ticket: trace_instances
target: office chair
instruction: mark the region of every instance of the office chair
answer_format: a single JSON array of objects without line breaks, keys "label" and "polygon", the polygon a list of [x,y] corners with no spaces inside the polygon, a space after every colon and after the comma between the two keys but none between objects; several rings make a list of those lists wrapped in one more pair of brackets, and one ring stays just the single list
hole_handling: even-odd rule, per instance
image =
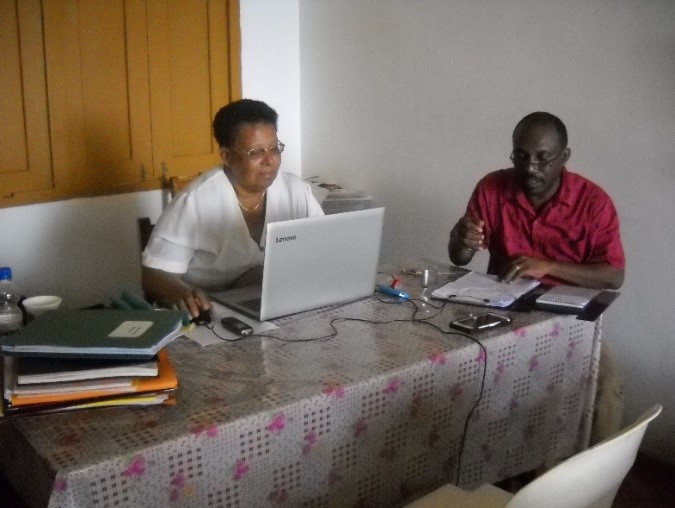
[{"label": "office chair", "polygon": [[621,483],[632,466],[648,424],[661,413],[662,408],[661,404],[656,404],[645,412],[637,421],[614,436],[607,439],[590,448],[571,457],[534,480],[520,490],[514,495],[491,485],[484,485],[473,491],[466,491],[453,485],[448,484],[406,506],[410,508],[476,507],[483,508],[532,508],[536,507],[559,508],[610,508]]},{"label": "office chair", "polygon": [[[175,197],[180,192],[186,188],[191,182],[200,175],[194,175],[192,176],[174,176],[165,181],[165,188],[168,188],[171,198]],[[137,222],[139,230],[139,240],[141,253],[144,250],[148,242],[153,229],[154,225],[148,217],[142,217],[137,219]]]},{"label": "office chair", "polygon": [[169,178],[167,186],[169,188],[170,194],[172,198],[187,187],[191,183],[200,175],[184,176],[174,176]]}]

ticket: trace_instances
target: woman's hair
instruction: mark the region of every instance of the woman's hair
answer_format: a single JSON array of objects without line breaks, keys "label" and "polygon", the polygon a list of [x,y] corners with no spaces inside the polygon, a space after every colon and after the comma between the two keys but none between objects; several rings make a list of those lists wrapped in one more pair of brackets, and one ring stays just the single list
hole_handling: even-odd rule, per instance
[{"label": "woman's hair", "polygon": [[250,99],[242,99],[231,103],[221,108],[216,114],[213,121],[213,133],[215,138],[221,147],[231,147],[234,143],[240,127],[244,124],[251,124],[262,123],[272,125],[276,130],[278,116],[277,112],[264,102]]}]

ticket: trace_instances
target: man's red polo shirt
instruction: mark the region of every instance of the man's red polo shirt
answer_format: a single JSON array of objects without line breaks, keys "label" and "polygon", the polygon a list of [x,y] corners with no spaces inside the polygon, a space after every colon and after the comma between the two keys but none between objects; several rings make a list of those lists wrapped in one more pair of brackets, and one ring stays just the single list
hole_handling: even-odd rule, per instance
[{"label": "man's red polo shirt", "polygon": [[[563,169],[560,188],[539,212],[535,210],[518,184],[514,167],[493,172],[484,177],[478,184],[467,207],[468,216],[483,219],[487,247],[490,253],[488,273],[501,274],[511,260],[521,255],[533,256],[562,262],[585,263],[604,262],[621,269],[625,267],[625,258],[620,236],[619,220],[611,199],[606,192],[597,185],[582,176]],[[541,282],[550,283],[561,283],[557,278],[545,277]]]}]

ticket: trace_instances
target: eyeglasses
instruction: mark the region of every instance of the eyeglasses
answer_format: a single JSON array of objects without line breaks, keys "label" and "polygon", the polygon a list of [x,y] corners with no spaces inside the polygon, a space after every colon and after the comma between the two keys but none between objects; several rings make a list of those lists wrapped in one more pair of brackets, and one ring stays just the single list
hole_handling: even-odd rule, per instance
[{"label": "eyeglasses", "polygon": [[550,159],[533,162],[531,162],[526,154],[515,153],[511,153],[510,158],[514,165],[527,166],[532,166],[538,170],[545,168],[549,165],[553,163],[564,151],[564,149]]},{"label": "eyeglasses", "polygon": [[285,148],[285,144],[277,140],[277,143],[267,148],[252,148],[248,150],[244,151],[238,150],[230,147],[230,150],[246,155],[250,160],[256,160],[261,159],[268,152],[271,156],[278,156],[283,152]]}]

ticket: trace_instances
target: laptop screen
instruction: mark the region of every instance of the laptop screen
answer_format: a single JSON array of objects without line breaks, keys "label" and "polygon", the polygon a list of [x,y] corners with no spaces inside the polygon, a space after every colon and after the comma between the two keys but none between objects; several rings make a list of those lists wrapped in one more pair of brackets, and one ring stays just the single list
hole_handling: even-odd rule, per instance
[{"label": "laptop screen", "polygon": [[267,230],[260,314],[261,321],[323,306],[368,296],[373,293],[379,259],[384,213],[384,207],[267,224]]}]

